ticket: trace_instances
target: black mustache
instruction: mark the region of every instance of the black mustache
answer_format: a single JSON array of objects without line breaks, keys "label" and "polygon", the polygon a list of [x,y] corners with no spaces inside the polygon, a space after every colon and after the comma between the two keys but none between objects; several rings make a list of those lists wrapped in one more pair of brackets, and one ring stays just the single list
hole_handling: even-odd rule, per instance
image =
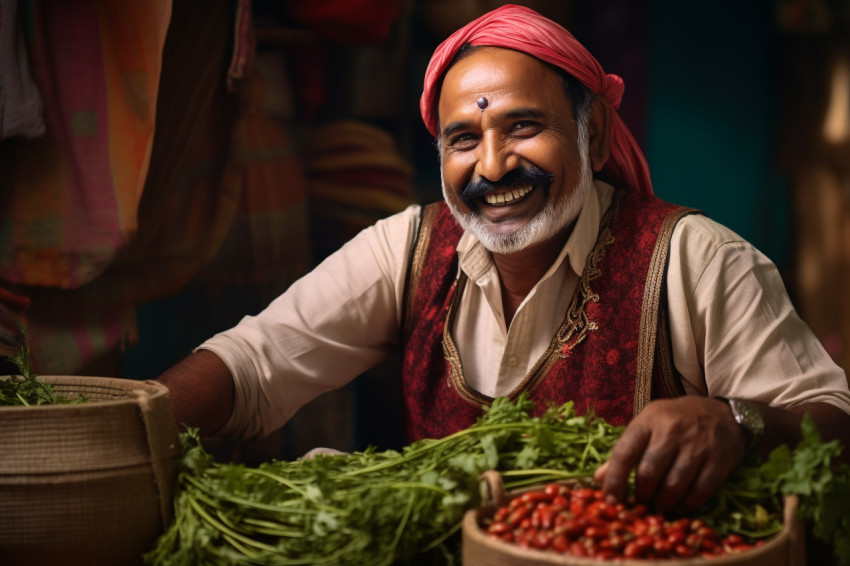
[{"label": "black mustache", "polygon": [[534,185],[548,185],[553,181],[554,175],[534,165],[517,167],[505,174],[502,178],[495,182],[482,177],[472,181],[465,186],[459,195],[462,200],[469,205],[476,198],[495,190],[505,190]]}]

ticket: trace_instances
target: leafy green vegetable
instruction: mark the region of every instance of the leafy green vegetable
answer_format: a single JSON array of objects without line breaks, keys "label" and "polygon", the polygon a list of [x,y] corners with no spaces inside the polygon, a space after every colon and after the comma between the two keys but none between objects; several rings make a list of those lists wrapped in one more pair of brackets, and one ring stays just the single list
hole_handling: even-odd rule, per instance
[{"label": "leafy green vegetable", "polygon": [[383,564],[412,562],[445,564],[458,561],[460,523],[465,510],[480,504],[479,475],[486,470],[501,470],[508,490],[558,479],[587,477],[608,457],[620,430],[591,415],[575,416],[572,403],[550,409],[538,419],[529,415],[533,404],[522,398],[515,403],[497,398],[476,425],[440,440],[422,440],[405,447],[402,452],[369,450],[341,456],[319,456],[311,460],[265,463],[254,469],[235,464],[216,464],[202,449],[195,434],[182,435],[185,451],[176,501],[176,520],[146,557],[148,564]]},{"label": "leafy green vegetable", "polygon": [[30,347],[28,343],[26,327],[22,324],[18,324],[22,336],[21,343],[18,350],[6,358],[18,368],[19,376],[13,375],[6,379],[0,379],[0,406],[34,406],[50,404],[88,402],[88,396],[80,395],[68,397],[55,394],[51,385],[38,379],[32,368]]},{"label": "leafy green vegetable", "polygon": [[753,459],[747,460],[737,467],[711,500],[704,507],[704,518],[718,530],[735,532],[755,538],[770,536],[781,529],[781,503],[784,496],[794,494],[800,498],[800,513],[805,523],[811,526],[812,535],[830,544],[842,565],[850,565],[850,465],[836,461],[843,448],[837,440],[826,442],[822,441],[811,416],[806,414],[801,424],[802,440],[793,451],[785,444],[774,450],[766,461],[760,464]]}]

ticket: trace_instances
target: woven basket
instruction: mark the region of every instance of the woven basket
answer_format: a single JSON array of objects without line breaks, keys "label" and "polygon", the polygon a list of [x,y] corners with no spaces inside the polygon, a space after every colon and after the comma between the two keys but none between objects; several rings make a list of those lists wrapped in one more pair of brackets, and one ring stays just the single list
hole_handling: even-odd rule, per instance
[{"label": "woven basket", "polygon": [[[599,566],[600,560],[527,548],[491,538],[480,526],[485,518],[492,517],[496,509],[522,493],[538,488],[532,487],[505,494],[501,488],[501,480],[496,472],[487,472],[484,477],[494,502],[466,512],[462,525],[462,561],[465,566]],[[783,529],[764,544],[749,551],[707,560],[703,558],[653,560],[646,559],[618,560],[617,565],[625,566],[805,566],[804,526],[797,512],[798,500],[796,496],[789,496],[784,500]]]},{"label": "woven basket", "polygon": [[29,407],[0,407],[0,557],[3,565],[130,565],[142,563],[142,555],[150,549],[173,517],[172,497],[180,448],[167,390],[162,384],[110,378],[70,376],[40,376],[41,380],[52,385],[56,393],[66,396],[75,393],[90,396],[88,403]]}]

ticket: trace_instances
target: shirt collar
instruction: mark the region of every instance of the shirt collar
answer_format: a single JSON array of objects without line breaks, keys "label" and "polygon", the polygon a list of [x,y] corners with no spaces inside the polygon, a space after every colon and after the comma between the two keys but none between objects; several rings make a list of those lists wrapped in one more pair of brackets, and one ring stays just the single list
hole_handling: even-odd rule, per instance
[{"label": "shirt collar", "polygon": [[[599,180],[595,180],[585,199],[574,228],[563,248],[544,278],[548,276],[561,265],[565,258],[569,258],[569,265],[577,275],[582,273],[587,257],[593,248],[597,239],[601,217],[610,205],[614,190],[612,186]],[[465,272],[470,279],[475,280],[483,275],[494,265],[489,251],[471,234],[465,231],[458,243],[457,249],[459,260],[459,268]]]}]

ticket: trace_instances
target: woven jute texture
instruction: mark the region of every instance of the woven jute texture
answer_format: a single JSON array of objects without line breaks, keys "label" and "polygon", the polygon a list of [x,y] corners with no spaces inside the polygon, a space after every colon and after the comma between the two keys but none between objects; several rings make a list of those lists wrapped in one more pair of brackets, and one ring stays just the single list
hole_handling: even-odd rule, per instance
[{"label": "woven jute texture", "polygon": [[150,549],[173,517],[173,493],[180,447],[167,389],[156,382],[80,376],[39,376],[61,395],[83,394],[90,398],[87,403],[30,407],[0,407],[0,562],[4,565],[130,565],[142,563],[142,555]]},{"label": "woven jute texture", "polygon": [[[491,538],[481,527],[483,520],[493,515],[498,507],[524,492],[542,487],[532,487],[505,494],[502,490],[499,475],[494,472],[486,472],[484,479],[494,502],[467,511],[462,521],[462,566],[597,566],[602,563],[593,559],[527,548]],[[641,559],[637,560],[624,559],[617,562],[618,566],[752,566],[805,566],[805,540],[804,527],[798,513],[798,500],[796,496],[788,496],[784,502],[782,530],[760,547],[738,554],[709,559],[693,558],[658,560]]]}]

